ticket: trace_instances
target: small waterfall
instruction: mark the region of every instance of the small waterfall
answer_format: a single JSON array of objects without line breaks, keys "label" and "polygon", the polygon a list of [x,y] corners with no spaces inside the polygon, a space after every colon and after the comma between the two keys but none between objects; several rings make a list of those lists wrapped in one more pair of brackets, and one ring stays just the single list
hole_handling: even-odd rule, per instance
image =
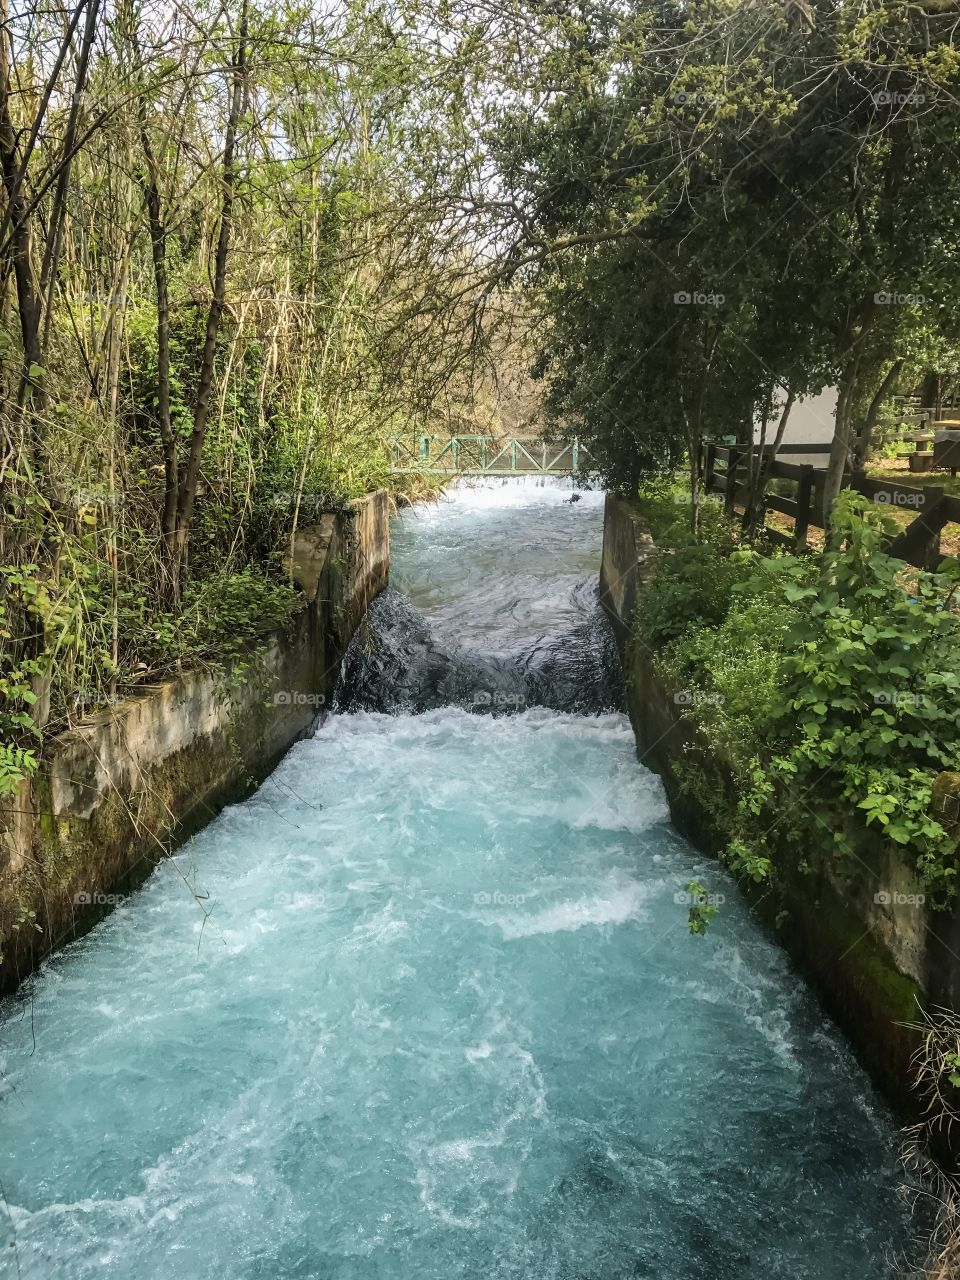
[{"label": "small waterfall", "polygon": [[553,635],[506,654],[481,653],[445,640],[434,635],[429,620],[402,592],[391,587],[372,604],[366,625],[357,632],[343,662],[335,703],[337,712],[368,711],[419,713],[452,705],[481,714],[508,714],[535,706],[585,715],[624,710],[625,696],[622,671],[610,625],[596,601],[596,586],[586,582],[578,590],[584,599],[594,599],[589,619],[557,635]]}]

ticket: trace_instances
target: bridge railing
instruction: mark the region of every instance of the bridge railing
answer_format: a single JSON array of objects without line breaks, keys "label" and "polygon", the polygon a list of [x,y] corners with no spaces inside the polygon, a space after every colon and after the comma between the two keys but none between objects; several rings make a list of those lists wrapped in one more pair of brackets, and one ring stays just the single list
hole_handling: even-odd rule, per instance
[{"label": "bridge railing", "polygon": [[423,435],[387,438],[386,443],[393,472],[415,472],[444,475],[515,475],[538,474],[571,475],[579,472],[588,453],[578,440],[548,441],[530,437],[481,435]]}]

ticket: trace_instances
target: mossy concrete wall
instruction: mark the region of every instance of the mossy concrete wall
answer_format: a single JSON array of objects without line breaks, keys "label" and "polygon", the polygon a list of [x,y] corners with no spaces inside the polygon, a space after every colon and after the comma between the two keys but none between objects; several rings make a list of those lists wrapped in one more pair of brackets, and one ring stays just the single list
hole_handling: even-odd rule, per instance
[{"label": "mossy concrete wall", "polygon": [[291,744],[312,731],[334,686],[343,654],[371,599],[386,585],[389,571],[389,498],[385,491],[360,500],[298,533],[290,554],[294,579],[304,592],[305,606],[289,627],[252,652],[241,677],[230,680],[197,670],[141,691],[93,715],[44,746],[40,770],[0,818],[0,988],[12,991],[48,952],[85,931],[177,845],[212,818],[226,804],[247,794],[267,775]]},{"label": "mossy concrete wall", "polygon": [[[856,861],[842,865],[813,860],[813,869],[785,877],[775,911],[765,911],[772,900],[747,890],[771,925],[783,906],[786,915],[776,926],[780,940],[820,990],[825,1003],[888,1096],[908,1111],[912,1110],[911,1059],[918,1037],[902,1024],[918,1021],[921,1006],[960,1007],[960,910],[935,911],[922,900],[923,891],[902,851],[894,844],[865,834],[851,821],[848,835],[858,831]],[[704,852],[718,855],[722,846],[702,799],[681,785],[677,763],[683,758],[687,777],[690,763],[710,751],[673,691],[664,686],[651,653],[634,633],[638,591],[655,574],[657,548],[640,515],[627,503],[609,494],[606,501],[600,596],[618,636],[628,685],[628,700],[640,761],[662,776],[675,825]],[[944,774],[942,806],[960,819],[960,785],[951,789]],[[714,757],[710,775],[723,777],[723,770]]]}]

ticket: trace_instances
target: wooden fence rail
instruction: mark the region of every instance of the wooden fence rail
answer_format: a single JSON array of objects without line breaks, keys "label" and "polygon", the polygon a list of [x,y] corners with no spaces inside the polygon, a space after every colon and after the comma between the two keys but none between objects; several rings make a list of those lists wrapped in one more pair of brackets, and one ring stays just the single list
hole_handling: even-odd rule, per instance
[{"label": "wooden fence rail", "polygon": [[[960,498],[946,495],[942,486],[912,486],[871,478],[861,471],[845,473],[842,483],[879,503],[914,514],[914,519],[889,542],[889,553],[918,568],[935,569],[943,558],[940,545],[942,529],[949,523],[960,523]],[[826,470],[809,463],[794,463],[782,460],[783,453],[813,456],[829,454],[830,445],[782,445],[776,458],[769,460],[770,446],[765,447],[768,480],[781,479],[795,483],[793,497],[768,492],[763,498],[763,521],[770,510],[794,519],[793,533],[767,528],[764,532],[773,540],[797,550],[806,545],[810,528],[823,528],[823,488]],[[705,495],[721,495],[726,511],[731,515],[749,499],[748,483],[750,464],[756,464],[760,451],[757,446],[726,446],[711,441],[704,444],[701,461]]]}]

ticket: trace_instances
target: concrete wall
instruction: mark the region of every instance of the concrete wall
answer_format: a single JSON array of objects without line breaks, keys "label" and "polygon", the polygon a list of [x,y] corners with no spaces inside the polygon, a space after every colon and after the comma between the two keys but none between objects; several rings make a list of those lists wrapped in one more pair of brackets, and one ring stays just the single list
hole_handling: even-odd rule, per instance
[{"label": "concrete wall", "polygon": [[344,651],[370,600],[386,585],[389,571],[389,498],[382,490],[300,532],[291,551],[294,579],[305,593],[305,607],[287,630],[273,636],[251,656],[243,677],[226,685],[222,678],[196,670],[147,689],[94,715],[45,745],[40,771],[0,819],[0,989],[12,990],[46,953],[83,932],[111,907],[110,898],[138,884],[160,859],[232,801],[242,797],[262,781],[292,743],[311,732],[333,688]]},{"label": "concrete wall", "polygon": [[[858,1050],[863,1061],[894,1102],[912,1111],[910,1058],[918,1038],[902,1024],[919,1020],[919,1005],[960,1007],[960,907],[938,912],[914,900],[923,890],[898,846],[862,832],[852,821],[848,833],[858,832],[856,864],[823,864],[806,874],[796,873],[783,883],[783,902],[788,914],[777,935],[819,989],[826,1004]],[[673,764],[683,757],[689,762],[709,749],[655,670],[652,654],[632,635],[638,589],[655,572],[656,548],[640,517],[627,503],[607,495],[600,593],[619,638],[627,678],[629,707],[641,761],[662,776],[676,826],[706,853],[719,854],[721,842],[702,803],[681,788]],[[957,809],[958,784],[947,787],[947,803]],[[722,916],[713,927],[722,928]]]}]

